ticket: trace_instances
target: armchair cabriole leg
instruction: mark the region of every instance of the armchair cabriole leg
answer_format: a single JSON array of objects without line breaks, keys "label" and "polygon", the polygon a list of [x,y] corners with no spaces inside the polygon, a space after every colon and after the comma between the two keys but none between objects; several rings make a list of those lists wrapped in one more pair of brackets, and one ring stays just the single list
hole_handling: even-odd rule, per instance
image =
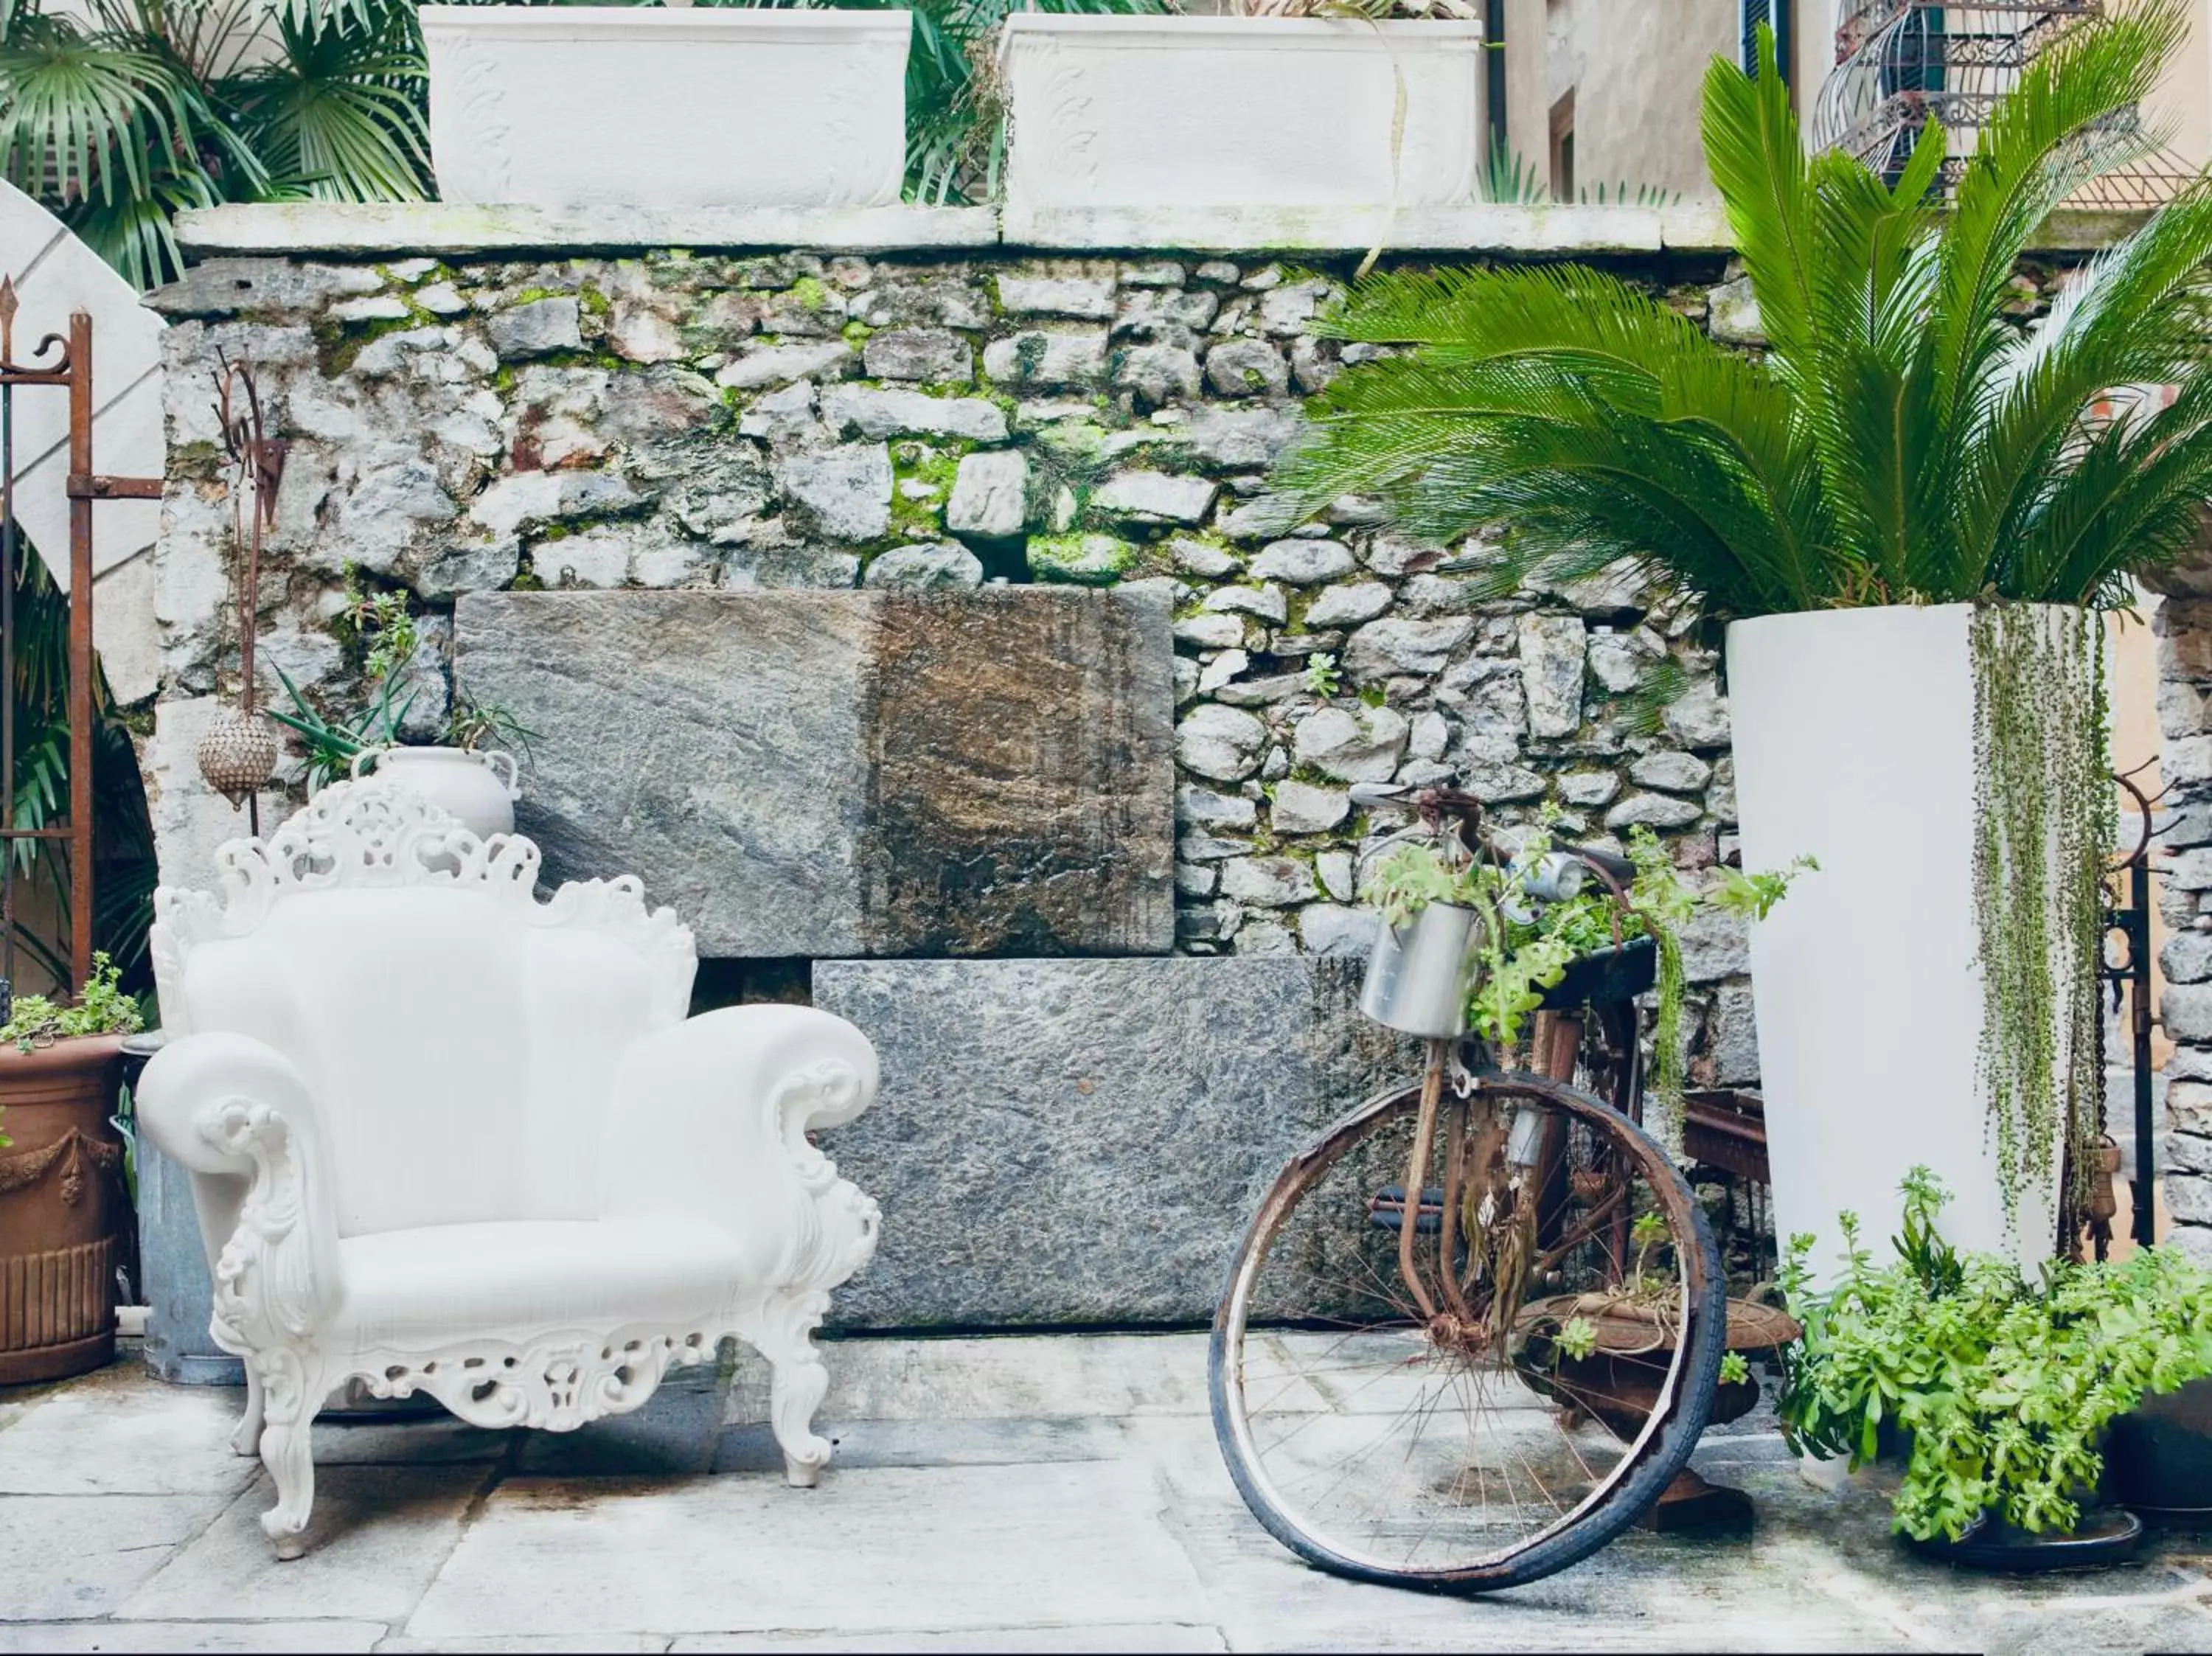
[{"label": "armchair cabriole leg", "polygon": [[829,1295],[821,1290],[785,1290],[769,1294],[762,1307],[761,1322],[751,1340],[771,1366],[770,1420],[772,1430],[785,1455],[787,1483],[793,1488],[813,1488],[831,1456],[833,1445],[811,1429],[812,1416],[829,1387],[827,1369],[811,1337],[827,1310]]},{"label": "armchair cabriole leg", "polygon": [[314,1476],[311,1449],[313,1422],[329,1391],[319,1363],[290,1352],[259,1356],[253,1361],[260,1375],[264,1418],[260,1441],[261,1458],[276,1487],[277,1502],[259,1520],[280,1561],[297,1559],[305,1550],[304,1537],[313,1501]]},{"label": "armchair cabriole leg", "polygon": [[246,1399],[244,1413],[230,1440],[234,1453],[242,1456],[258,1455],[264,1418],[264,1396],[260,1378],[252,1364],[246,1366]]}]

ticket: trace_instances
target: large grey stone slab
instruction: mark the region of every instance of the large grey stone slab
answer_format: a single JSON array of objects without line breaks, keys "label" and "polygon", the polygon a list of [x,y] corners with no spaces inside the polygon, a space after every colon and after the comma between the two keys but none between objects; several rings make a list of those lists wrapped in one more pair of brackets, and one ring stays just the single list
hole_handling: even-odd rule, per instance
[{"label": "large grey stone slab", "polygon": [[1139,597],[1020,588],[969,593],[727,591],[487,593],[464,597],[456,615],[457,673],[472,696],[506,707],[539,735],[516,817],[545,850],[550,879],[637,873],[653,901],[674,904],[709,957],[1164,952],[1172,943],[1172,658],[1164,607]]},{"label": "large grey stone slab", "polygon": [[1234,1249],[1260,1198],[1291,1152],[1387,1079],[1417,1071],[1418,1052],[1356,1014],[1358,962],[1289,955],[1133,961],[817,961],[814,1003],[854,1021],[877,1044],[884,1087],[872,1111],[822,1141],[842,1170],[880,1202],[884,1220],[878,1257],[834,1301],[832,1319],[847,1326],[895,1327],[1198,1323],[1210,1319]]}]

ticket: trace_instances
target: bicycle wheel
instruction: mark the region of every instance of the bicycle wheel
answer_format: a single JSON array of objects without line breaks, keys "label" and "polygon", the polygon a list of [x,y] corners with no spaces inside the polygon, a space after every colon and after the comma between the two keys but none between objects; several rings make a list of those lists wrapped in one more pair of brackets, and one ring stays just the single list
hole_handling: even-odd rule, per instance
[{"label": "bicycle wheel", "polygon": [[1419,1085],[1381,1095],[1341,1120],[1285,1166],[1246,1234],[1213,1325],[1209,1374],[1215,1430],[1237,1486],[1260,1523],[1310,1564],[1356,1579],[1442,1591],[1486,1592],[1539,1579],[1588,1556],[1637,1520],[1686,1462],[1709,1413],[1725,1339],[1725,1285],[1712,1236],[1686,1185],[1654,1141],[1602,1102],[1558,1082],[1519,1074],[1484,1076],[1465,1100],[1449,1089],[1426,1110]]}]

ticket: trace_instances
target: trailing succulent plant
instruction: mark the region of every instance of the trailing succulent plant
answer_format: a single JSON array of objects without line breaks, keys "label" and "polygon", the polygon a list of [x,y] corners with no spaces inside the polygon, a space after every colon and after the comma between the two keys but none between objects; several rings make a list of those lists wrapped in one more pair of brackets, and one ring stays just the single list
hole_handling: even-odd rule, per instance
[{"label": "trailing succulent plant", "polygon": [[2108,851],[2115,828],[2115,798],[2106,761],[2108,717],[2101,616],[2089,610],[1990,603],[1976,607],[1970,627],[1977,770],[1973,883],[1984,998],[1978,1059],[2007,1227],[2016,1226],[2022,1197],[2050,1189],[2063,1154],[2074,1186],[2062,1193],[2062,1214],[2085,1212],[2103,1081],[2098,1041],[2098,995]]}]

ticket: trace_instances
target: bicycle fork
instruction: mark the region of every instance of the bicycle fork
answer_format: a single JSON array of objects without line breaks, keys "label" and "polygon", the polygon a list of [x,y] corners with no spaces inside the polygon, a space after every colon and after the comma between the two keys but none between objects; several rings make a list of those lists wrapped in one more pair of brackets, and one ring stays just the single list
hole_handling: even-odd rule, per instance
[{"label": "bicycle fork", "polygon": [[[1422,1319],[1443,1334],[1451,1331],[1446,1322],[1469,1329],[1485,1320],[1471,1301],[1457,1262],[1463,1223],[1472,1230],[1472,1216],[1465,1213],[1468,1171],[1486,1174],[1502,1148],[1496,1142],[1501,1128],[1493,1117],[1477,1128],[1470,1143],[1472,1093],[1443,1095],[1451,1069],[1452,1040],[1429,1040],[1422,1091],[1404,1183],[1398,1229],[1398,1264],[1401,1277]],[[1562,1211],[1565,1172],[1556,1116],[1532,1104],[1522,1104],[1503,1129],[1507,1182],[1541,1210]],[[1534,1072],[1549,1079],[1572,1082],[1583,1032],[1578,1014],[1538,1013],[1532,1044]],[[1440,1116],[1443,1129],[1442,1182],[1437,1202],[1435,1283],[1443,1303],[1430,1289],[1418,1263],[1423,1219],[1429,1217],[1428,1163]],[[1492,1291],[1491,1318],[1514,1296]],[[1527,1243],[1540,1246],[1548,1238],[1529,1236]]]}]

